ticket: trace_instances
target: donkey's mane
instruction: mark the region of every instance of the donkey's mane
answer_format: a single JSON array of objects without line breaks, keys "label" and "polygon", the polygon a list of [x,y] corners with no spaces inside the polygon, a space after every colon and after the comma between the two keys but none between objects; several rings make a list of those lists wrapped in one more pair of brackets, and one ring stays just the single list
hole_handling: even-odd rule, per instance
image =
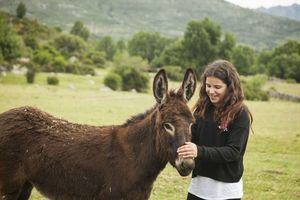
[{"label": "donkey's mane", "polygon": [[138,122],[141,121],[147,116],[151,113],[157,108],[158,104],[155,104],[154,106],[143,113],[138,114],[134,116],[133,116],[129,119],[122,125],[120,126],[125,127],[126,127],[130,125]]}]

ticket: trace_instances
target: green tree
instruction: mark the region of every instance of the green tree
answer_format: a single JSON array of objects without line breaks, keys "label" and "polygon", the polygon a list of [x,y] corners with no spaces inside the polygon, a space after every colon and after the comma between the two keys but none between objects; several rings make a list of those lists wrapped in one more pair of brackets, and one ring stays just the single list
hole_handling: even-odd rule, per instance
[{"label": "green tree", "polygon": [[199,21],[192,21],[188,23],[187,29],[184,34],[183,44],[184,54],[185,59],[191,64],[195,66],[198,71],[203,71],[203,66],[214,60],[217,57],[219,44],[220,43],[221,29],[219,25],[214,23],[207,18],[203,19],[205,20]]},{"label": "green tree", "polygon": [[17,7],[16,12],[17,17],[21,19],[25,17],[24,16],[26,15],[27,8],[26,10],[26,5],[22,2],[20,2]]},{"label": "green tree", "polygon": [[114,56],[116,52],[116,46],[114,42],[111,37],[112,36],[105,36],[105,37],[101,39],[97,47],[97,51],[98,50],[105,52],[105,55],[106,59],[112,61]]},{"label": "green tree", "polygon": [[83,23],[84,22],[78,21],[76,21],[73,26],[70,32],[71,34],[76,35],[84,39],[85,40],[87,40],[89,36],[90,32],[89,32],[88,28],[85,27]]},{"label": "green tree", "polygon": [[232,53],[235,46],[236,42],[234,35],[227,33],[226,33],[223,41],[220,42],[219,51],[219,57],[224,59],[231,60],[232,57]]},{"label": "green tree", "polygon": [[67,58],[72,56],[76,56],[79,57],[86,51],[87,47],[86,42],[81,38],[77,36],[71,35],[62,35],[60,36],[54,40],[54,45],[57,50],[63,55]]},{"label": "green tree", "polygon": [[273,56],[284,54],[291,54],[296,53],[300,54],[300,41],[293,40],[289,40],[289,41],[280,46],[279,46],[276,48],[275,48]]},{"label": "green tree", "polygon": [[117,45],[117,50],[121,52],[122,52],[126,49],[126,45],[124,41],[122,40],[120,40],[118,41],[116,47]]},{"label": "green tree", "polygon": [[300,56],[300,42],[295,40],[291,40],[275,48],[273,52],[269,52],[265,55],[261,53],[260,60],[259,58],[259,63],[260,63],[267,66],[269,76],[274,76],[279,78],[288,79],[294,79],[298,82],[300,82],[300,66],[299,62]]},{"label": "green tree", "polygon": [[253,48],[249,46],[243,45],[238,45],[238,46],[234,48],[232,57],[233,63],[237,69],[240,75],[248,75],[253,73],[252,68],[255,63],[255,52]]},{"label": "green tree", "polygon": [[182,42],[181,40],[177,40],[171,43],[167,46],[166,47],[162,53],[162,61],[164,65],[171,65],[184,66],[184,62],[183,53],[184,52]]},{"label": "green tree", "polygon": [[21,39],[8,24],[0,15],[0,53],[2,54],[0,57],[7,61],[10,61],[17,58],[21,56],[22,43]]},{"label": "green tree", "polygon": [[167,39],[163,37],[158,33],[139,32],[135,34],[128,44],[128,51],[130,55],[135,56],[139,56],[148,61],[148,63],[152,63],[151,62],[155,57],[160,55],[166,46],[166,45],[171,42]]}]

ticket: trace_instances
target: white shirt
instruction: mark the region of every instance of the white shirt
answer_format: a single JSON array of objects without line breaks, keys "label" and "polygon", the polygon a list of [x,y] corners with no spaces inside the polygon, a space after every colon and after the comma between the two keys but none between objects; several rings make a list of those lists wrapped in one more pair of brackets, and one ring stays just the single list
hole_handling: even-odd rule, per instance
[{"label": "white shirt", "polygon": [[188,192],[198,197],[209,200],[222,200],[227,199],[242,198],[243,194],[243,186],[242,177],[238,182],[234,183],[229,183],[218,181],[215,180],[210,178],[201,176],[197,176],[197,177],[192,178],[192,180],[189,187]]}]

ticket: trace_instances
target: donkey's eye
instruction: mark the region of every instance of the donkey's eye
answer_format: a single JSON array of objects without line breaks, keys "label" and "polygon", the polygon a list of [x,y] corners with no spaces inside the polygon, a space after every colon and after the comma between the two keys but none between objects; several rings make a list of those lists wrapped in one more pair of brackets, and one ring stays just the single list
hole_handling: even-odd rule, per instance
[{"label": "donkey's eye", "polygon": [[164,128],[169,134],[174,135],[175,135],[175,127],[170,123],[164,123],[163,126]]}]

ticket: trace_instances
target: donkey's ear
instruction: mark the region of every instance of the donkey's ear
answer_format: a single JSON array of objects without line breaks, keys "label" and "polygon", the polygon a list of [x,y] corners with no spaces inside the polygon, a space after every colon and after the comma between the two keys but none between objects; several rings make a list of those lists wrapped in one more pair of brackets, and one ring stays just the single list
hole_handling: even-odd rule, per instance
[{"label": "donkey's ear", "polygon": [[190,69],[187,69],[185,74],[183,82],[181,87],[183,91],[183,96],[186,101],[189,101],[193,95],[195,91],[196,87],[196,81],[197,83],[196,76],[193,70],[189,68]]},{"label": "donkey's ear", "polygon": [[168,83],[166,74],[165,70],[161,69],[155,76],[154,78],[153,85],[153,93],[155,98],[158,103],[162,103],[165,99],[167,95],[168,89]]}]

